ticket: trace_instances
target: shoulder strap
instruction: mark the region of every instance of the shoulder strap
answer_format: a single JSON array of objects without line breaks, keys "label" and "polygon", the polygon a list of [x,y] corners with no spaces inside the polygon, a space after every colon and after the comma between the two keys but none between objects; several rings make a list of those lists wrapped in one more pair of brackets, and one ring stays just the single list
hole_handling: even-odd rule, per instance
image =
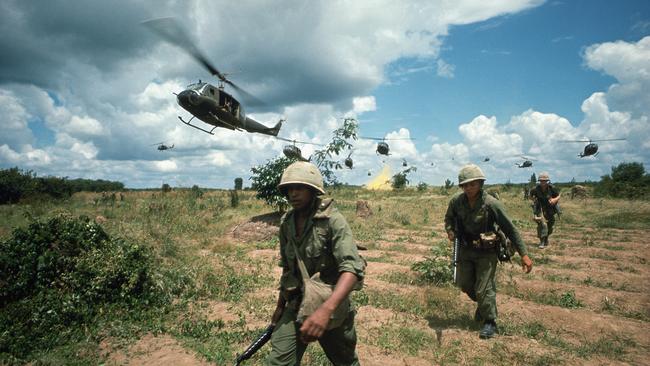
[{"label": "shoulder strap", "polygon": [[303,280],[308,279],[310,278],[308,272],[304,263],[293,240],[291,240],[291,245],[294,249],[300,272],[303,279]]}]

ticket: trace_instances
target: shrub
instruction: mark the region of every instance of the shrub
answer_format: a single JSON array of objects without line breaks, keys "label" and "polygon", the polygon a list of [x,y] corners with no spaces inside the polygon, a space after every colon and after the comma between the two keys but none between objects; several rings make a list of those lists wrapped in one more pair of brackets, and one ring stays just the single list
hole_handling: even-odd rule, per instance
[{"label": "shrub", "polygon": [[[156,301],[150,252],[146,247],[126,242],[121,239],[111,239],[98,224],[85,217],[75,218],[60,216],[44,222],[33,221],[27,228],[16,228],[10,238],[0,244],[0,333],[7,336],[0,337],[0,355],[10,355],[19,359],[27,357],[34,352],[51,348],[68,341],[67,337],[73,337],[73,329],[85,326],[106,307],[120,304],[131,313],[139,305],[153,305]],[[84,335],[82,331],[75,334]]]},{"label": "shrub", "polygon": [[242,190],[243,186],[243,179],[239,177],[234,179],[234,189],[237,190]]},{"label": "shrub", "polygon": [[424,261],[417,262],[412,265],[411,269],[418,273],[420,280],[425,283],[429,283],[439,285],[450,283],[453,281],[453,268],[451,267],[449,259],[451,255],[450,251],[446,242],[442,242],[437,245],[432,247],[432,257],[426,257]]}]

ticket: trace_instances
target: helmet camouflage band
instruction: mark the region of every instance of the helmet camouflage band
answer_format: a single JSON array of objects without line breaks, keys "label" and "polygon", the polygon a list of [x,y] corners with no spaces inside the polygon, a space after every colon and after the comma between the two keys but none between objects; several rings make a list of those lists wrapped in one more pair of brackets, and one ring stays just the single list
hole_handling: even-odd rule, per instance
[{"label": "helmet camouflage band", "polygon": [[543,172],[539,174],[538,181],[550,181],[550,177],[548,172]]},{"label": "helmet camouflage band", "polygon": [[323,180],[321,173],[315,165],[308,162],[300,161],[293,163],[286,168],[283,173],[278,187],[282,194],[286,195],[286,186],[292,184],[303,184],[311,187],[317,191],[317,194],[325,194]]},{"label": "helmet camouflage band", "polygon": [[460,172],[459,172],[458,176],[459,186],[469,182],[476,180],[486,180],[486,178],[480,167],[474,164],[468,164],[461,168]]}]

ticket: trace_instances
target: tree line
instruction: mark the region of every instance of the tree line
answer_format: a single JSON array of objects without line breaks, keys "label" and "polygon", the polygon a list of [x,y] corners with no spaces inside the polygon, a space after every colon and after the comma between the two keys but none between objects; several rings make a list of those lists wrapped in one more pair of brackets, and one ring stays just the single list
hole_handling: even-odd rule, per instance
[{"label": "tree line", "polygon": [[124,190],[124,184],[120,182],[102,180],[80,179],[71,179],[53,176],[39,177],[31,171],[23,171],[17,167],[0,170],[0,204],[13,203],[17,203],[23,198],[35,196],[44,196],[58,199],[70,197],[73,193],[83,191],[97,192],[110,191],[117,191]]}]

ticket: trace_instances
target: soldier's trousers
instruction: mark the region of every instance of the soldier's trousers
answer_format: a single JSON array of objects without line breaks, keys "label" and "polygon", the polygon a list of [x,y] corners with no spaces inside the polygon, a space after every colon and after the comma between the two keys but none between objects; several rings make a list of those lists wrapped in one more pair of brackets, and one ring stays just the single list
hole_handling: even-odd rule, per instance
[{"label": "soldier's trousers", "polygon": [[457,274],[457,283],[461,290],[469,296],[472,300],[476,302],[481,316],[485,320],[494,320],[497,318],[496,295],[496,287],[495,278],[497,263],[497,256],[494,250],[478,250],[467,247],[461,247],[459,255]]},{"label": "soldier's trousers", "polygon": [[[296,322],[297,311],[288,307],[278,322],[272,335],[271,341],[272,347],[271,352],[266,361],[266,365],[271,366],[279,365],[292,366],[300,365],[304,353],[306,349],[307,345],[301,342],[300,337],[300,324]],[[348,317],[340,327],[326,331],[318,341],[331,363],[337,366],[356,366],[360,365],[355,349],[357,340],[356,330],[354,324],[355,311],[351,311]]]},{"label": "soldier's trousers", "polygon": [[555,215],[545,215],[541,220],[537,221],[537,235],[539,239],[546,238],[550,236],[553,232],[553,228],[555,223]]}]

